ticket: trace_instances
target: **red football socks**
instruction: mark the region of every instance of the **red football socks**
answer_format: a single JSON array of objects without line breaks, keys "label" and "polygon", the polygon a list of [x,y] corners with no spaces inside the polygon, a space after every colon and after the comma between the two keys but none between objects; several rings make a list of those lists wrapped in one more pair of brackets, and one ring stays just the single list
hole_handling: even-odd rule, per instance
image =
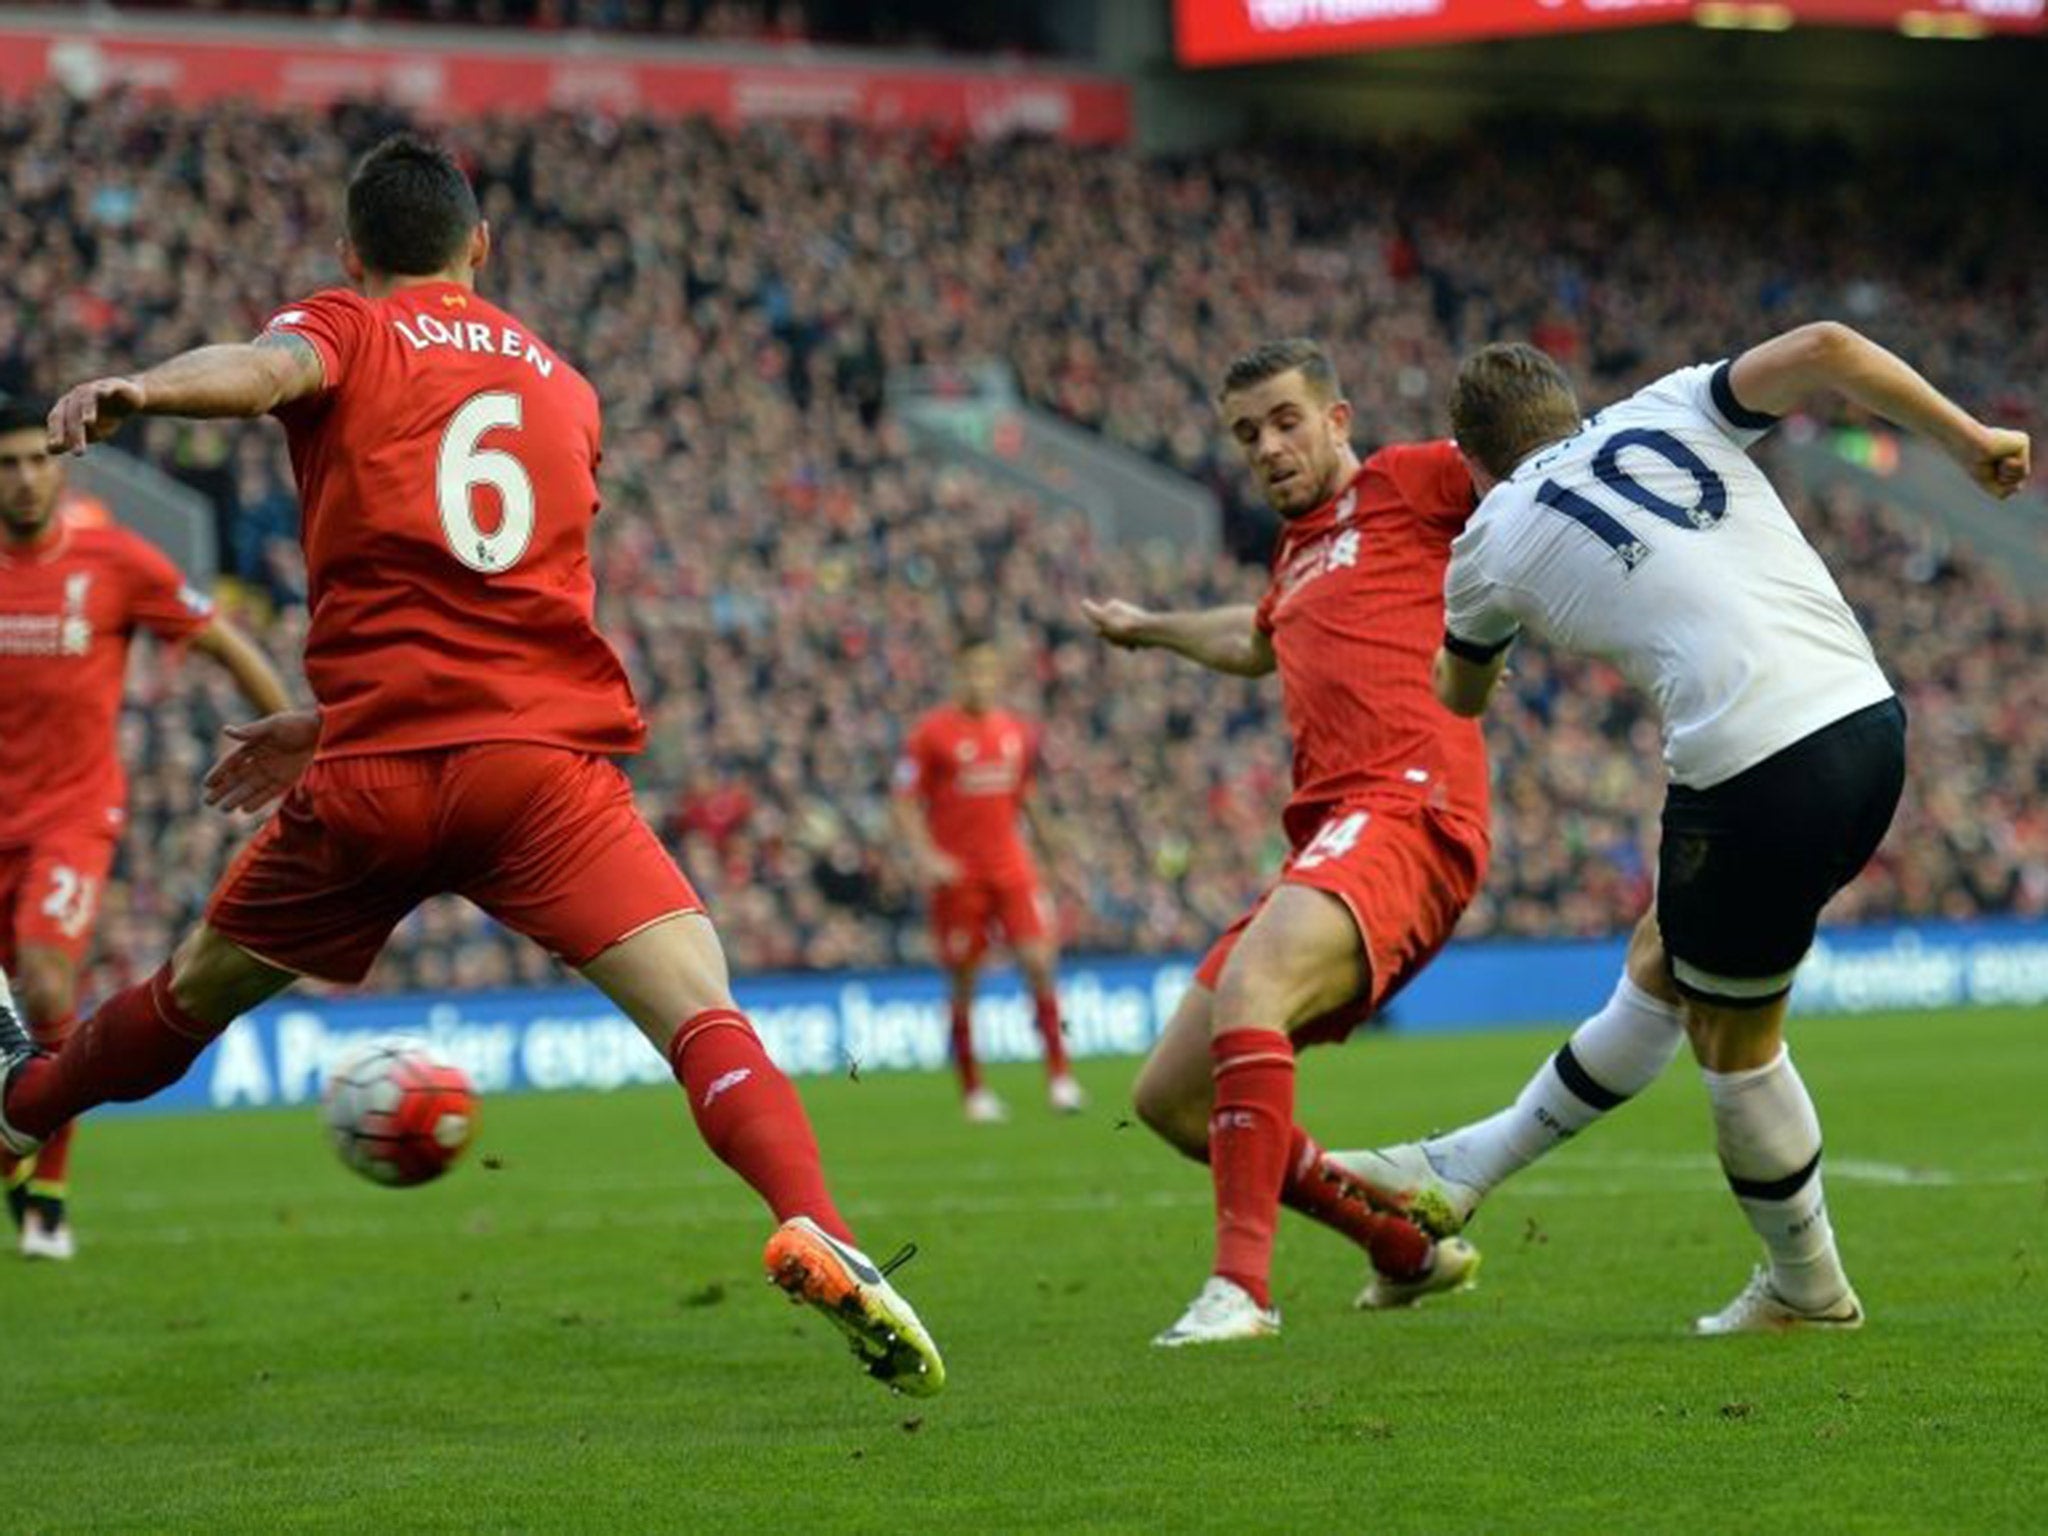
[{"label": "red football socks", "polygon": [[1286,1177],[1279,1197],[1284,1205],[1343,1235],[1367,1251],[1376,1270],[1400,1281],[1423,1275],[1433,1260],[1433,1245],[1427,1234],[1404,1217],[1373,1210],[1363,1197],[1350,1192],[1350,1184],[1336,1167],[1327,1163],[1322,1148],[1298,1126],[1293,1128]]},{"label": "red football socks", "polygon": [[1046,1071],[1049,1077],[1060,1077],[1069,1074],[1069,1064],[1064,1043],[1059,1001],[1055,991],[1049,988],[1033,994],[1036,1024],[1044,1045]]},{"label": "red football socks", "polygon": [[[32,1193],[62,1197],[66,1192],[69,1159],[74,1138],[75,1122],[68,1121],[43,1140],[36,1156],[34,1173],[29,1186]],[[76,1016],[67,1016],[53,1023],[38,1023],[34,1032],[38,1043],[50,1050],[60,1052],[77,1028]]]},{"label": "red football socks", "polygon": [[172,996],[170,966],[166,964],[147,980],[114,994],[76,1030],[60,1054],[34,1061],[17,1073],[7,1093],[6,1112],[9,1122],[28,1135],[47,1138],[67,1122],[103,1102],[143,1100],[177,1080],[226,1024],[211,1025],[188,1014]]},{"label": "red football socks", "polygon": [[29,1193],[63,1198],[67,1194],[69,1157],[74,1137],[76,1121],[67,1121],[43,1140],[36,1154],[34,1172],[28,1183]]},{"label": "red football socks", "polygon": [[770,1060],[748,1021],[734,1009],[713,1009],[694,1015],[678,1030],[669,1047],[670,1062],[705,1144],[763,1198],[779,1222],[798,1216],[808,1216],[830,1235],[850,1244],[856,1243],[827,1190],[815,1137],[795,1088]]},{"label": "red football socks", "polygon": [[950,1040],[952,1055],[963,1093],[972,1094],[981,1087],[982,1080],[973,1045],[971,1004],[955,1001],[951,1004],[950,1021]]},{"label": "red football socks", "polygon": [[1216,1098],[1209,1125],[1209,1153],[1216,1200],[1217,1243],[1214,1273],[1239,1285],[1263,1307],[1270,1306],[1270,1266],[1281,1188],[1287,1174],[1293,1116],[1295,1061],[1291,1040],[1280,1031],[1235,1028],[1215,1034],[1211,1043]]}]

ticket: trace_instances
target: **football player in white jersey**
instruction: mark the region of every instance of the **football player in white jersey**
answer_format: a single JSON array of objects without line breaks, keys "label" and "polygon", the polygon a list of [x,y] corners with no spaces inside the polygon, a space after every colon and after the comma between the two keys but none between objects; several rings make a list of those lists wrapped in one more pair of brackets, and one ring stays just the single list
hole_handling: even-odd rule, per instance
[{"label": "football player in white jersey", "polygon": [[1655,906],[1635,932],[1618,989],[1498,1115],[1420,1143],[1331,1157],[1382,1186],[1402,1187],[1438,1228],[1462,1225],[1491,1187],[1649,1085],[1689,1035],[1711,1098],[1721,1164],[1769,1259],[1729,1306],[1694,1323],[1698,1334],[1860,1327],[1864,1311],[1842,1268],[1821,1193],[1819,1119],[1783,1043],[1786,1002],[1823,906],[1875,853],[1895,810],[1904,781],[1904,713],[1847,602],[1746,449],[1795,403],[1828,388],[1937,443],[1994,497],[2011,496],[2030,473],[2028,437],[1979,423],[1898,358],[1847,327],[1825,322],[1795,329],[1723,363],[1680,369],[1583,423],[1568,379],[1552,359],[1529,345],[1489,345],[1463,363],[1451,397],[1454,434],[1485,500],[1453,548],[1436,688],[1449,709],[1481,714],[1521,630],[1612,663],[1658,707],[1669,781]]}]

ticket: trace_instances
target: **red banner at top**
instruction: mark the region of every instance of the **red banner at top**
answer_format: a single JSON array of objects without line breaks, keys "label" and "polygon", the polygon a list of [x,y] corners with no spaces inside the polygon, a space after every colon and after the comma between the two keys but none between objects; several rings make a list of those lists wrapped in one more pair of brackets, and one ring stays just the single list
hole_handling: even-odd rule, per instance
[{"label": "red banner at top", "polygon": [[2044,0],[1175,0],[1176,48],[1181,63],[1194,66],[1258,62],[1294,57],[1550,32],[1569,32],[1689,21],[1702,12],[1759,25],[1819,24],[1880,27],[1943,33],[2044,30]]},{"label": "red banner at top", "polygon": [[118,33],[34,26],[0,28],[0,92],[20,93],[53,83],[85,96],[117,84],[190,102],[236,96],[268,105],[320,105],[345,96],[380,98],[428,116],[580,108],[661,116],[705,116],[729,125],[764,119],[835,119],[879,127],[916,127],[981,139],[1028,131],[1081,143],[1122,143],[1131,136],[1130,89],[1120,81],[1081,75],[865,63],[844,52],[739,63],[584,40],[551,48],[409,45],[401,32],[371,44],[339,43],[308,30],[302,42],[275,27],[260,41],[124,29]]},{"label": "red banner at top", "polygon": [[1693,0],[1176,0],[1176,44],[1181,63],[1211,65],[1551,31],[1568,31],[1686,20]]}]

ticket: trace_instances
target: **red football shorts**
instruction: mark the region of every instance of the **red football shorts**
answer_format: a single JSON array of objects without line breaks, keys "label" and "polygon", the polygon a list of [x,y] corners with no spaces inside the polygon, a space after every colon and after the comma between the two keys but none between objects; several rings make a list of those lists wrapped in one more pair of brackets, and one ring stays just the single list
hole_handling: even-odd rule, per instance
[{"label": "red football shorts", "polygon": [[610,760],[557,747],[508,742],[432,751],[315,761],[231,867],[209,904],[207,922],[257,958],[301,974],[350,985],[362,981],[396,925],[426,898],[447,892],[461,896],[576,967],[663,917],[702,910],[702,902],[635,808],[627,778]]},{"label": "red football shorts", "polygon": [[[1446,944],[1485,876],[1488,848],[1486,835],[1431,809],[1403,810],[1343,805],[1329,812],[1312,838],[1290,859],[1278,882],[1323,890],[1345,903],[1363,937],[1370,969],[1366,990],[1351,1001],[1293,1031],[1297,1045],[1340,1042],[1394,997]],[[1265,895],[1212,945],[1197,971],[1197,983],[1215,990],[1238,939],[1265,904]]]},{"label": "red football shorts", "polygon": [[935,888],[931,900],[931,921],[937,952],[942,963],[949,966],[972,964],[984,955],[997,931],[1011,947],[1047,938],[1052,930],[1048,900],[1034,879],[992,881],[970,878]]},{"label": "red football shorts", "polygon": [[0,850],[0,935],[0,966],[13,967],[23,947],[53,948],[79,963],[88,951],[106,877],[114,858],[118,839],[103,826],[58,827],[29,845]]}]

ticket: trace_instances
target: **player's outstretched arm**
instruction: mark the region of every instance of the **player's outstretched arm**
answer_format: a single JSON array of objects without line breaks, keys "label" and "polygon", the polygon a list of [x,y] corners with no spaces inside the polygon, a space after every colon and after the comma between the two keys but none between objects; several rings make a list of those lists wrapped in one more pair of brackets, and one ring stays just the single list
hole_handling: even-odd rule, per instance
[{"label": "player's outstretched arm", "polygon": [[2030,441],[2024,432],[1986,426],[1945,396],[1905,361],[1846,325],[1826,320],[1794,329],[1746,351],[1734,360],[1727,379],[1738,403],[1750,409],[1778,416],[1821,390],[1835,389],[1865,408],[1933,441],[1961,465],[1981,488],[2001,500],[2015,493],[2030,475]]},{"label": "player's outstretched arm", "polygon": [[1082,611],[1099,635],[1109,643],[1125,649],[1160,648],[1174,651],[1211,669],[1232,675],[1258,677],[1270,674],[1277,664],[1269,636],[1259,629],[1253,605],[1237,605],[1187,612],[1155,612],[1118,599],[1101,601],[1083,600]]},{"label": "player's outstretched arm", "polygon": [[110,438],[131,416],[143,414],[206,418],[260,416],[324,387],[324,369],[317,351],[300,336],[273,332],[251,343],[212,345],[185,352],[138,375],[104,377],[75,386],[61,397],[48,418],[49,443],[54,451],[82,452],[89,444]]},{"label": "player's outstretched arm", "polygon": [[962,873],[959,862],[938,847],[930,835],[920,806],[912,796],[898,792],[891,800],[891,817],[897,847],[905,852],[913,879],[922,890],[958,881]]},{"label": "player's outstretched arm", "polygon": [[275,715],[288,710],[292,703],[284,681],[263,651],[233,624],[217,616],[191,640],[191,648],[219,664],[234,680],[243,697],[257,716]]}]

